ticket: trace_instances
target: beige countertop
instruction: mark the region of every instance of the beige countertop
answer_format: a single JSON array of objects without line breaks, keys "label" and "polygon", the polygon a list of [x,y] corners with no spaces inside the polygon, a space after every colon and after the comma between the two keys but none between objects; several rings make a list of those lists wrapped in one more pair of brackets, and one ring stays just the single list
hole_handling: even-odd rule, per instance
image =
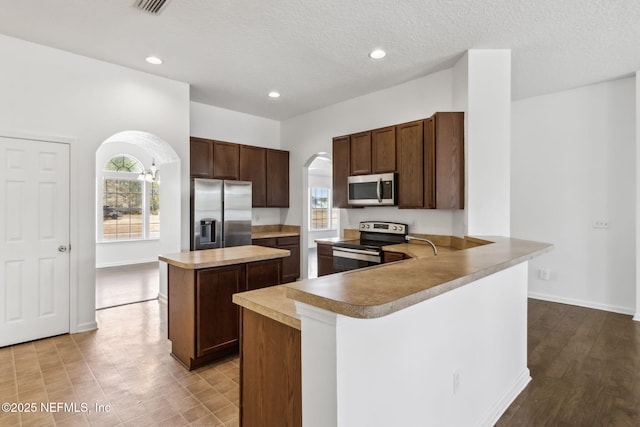
[{"label": "beige countertop", "polygon": [[291,327],[301,330],[300,320],[296,312],[294,300],[287,298],[286,295],[287,290],[285,285],[279,285],[246,292],[239,293],[233,295],[233,302],[241,306]]},{"label": "beige countertop", "polygon": [[467,284],[535,257],[552,249],[551,244],[501,237],[487,237],[492,243],[467,249],[447,252],[443,251],[437,256],[414,258],[389,264],[325,276],[319,278],[288,284],[287,297],[336,313],[357,318],[375,318],[387,315]]},{"label": "beige countertop", "polygon": [[273,225],[258,225],[252,226],[252,239],[274,238],[283,237],[289,237],[300,236],[300,226],[275,224]]},{"label": "beige countertop", "polygon": [[300,233],[296,231],[269,231],[267,232],[252,232],[251,238],[254,239],[275,238],[282,237],[289,237],[300,236]]},{"label": "beige countertop", "polygon": [[264,260],[287,257],[291,251],[252,245],[195,251],[187,251],[163,255],[158,256],[159,260],[184,269],[200,269],[247,263]]}]

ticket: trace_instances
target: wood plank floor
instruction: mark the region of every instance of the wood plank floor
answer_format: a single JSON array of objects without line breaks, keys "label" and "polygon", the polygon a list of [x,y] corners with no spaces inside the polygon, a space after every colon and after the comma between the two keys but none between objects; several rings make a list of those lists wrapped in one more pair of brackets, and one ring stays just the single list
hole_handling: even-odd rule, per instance
[{"label": "wood plank floor", "polygon": [[[166,306],[156,300],[97,311],[97,318],[100,327],[97,331],[56,337],[8,347],[0,348],[0,402],[85,402],[110,406],[110,413],[41,412],[29,413],[0,412],[0,426],[54,425],[60,426],[97,425],[104,426],[181,425],[238,426],[239,384],[238,358],[234,357],[188,372],[171,356],[166,327]],[[640,426],[640,322],[635,322],[628,316],[572,306],[529,299],[529,366],[533,379],[498,422],[496,426]]]},{"label": "wood plank floor", "polygon": [[533,379],[500,419],[496,426],[640,426],[640,322],[634,322],[630,316],[573,306],[529,299],[528,351],[528,365]]}]

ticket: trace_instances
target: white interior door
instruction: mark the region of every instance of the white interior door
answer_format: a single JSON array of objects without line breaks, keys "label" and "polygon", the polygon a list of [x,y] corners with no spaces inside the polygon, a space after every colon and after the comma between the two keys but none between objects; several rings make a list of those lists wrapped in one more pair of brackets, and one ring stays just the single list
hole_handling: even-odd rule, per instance
[{"label": "white interior door", "polygon": [[0,137],[0,227],[0,347],[69,332],[69,192],[69,144]]}]

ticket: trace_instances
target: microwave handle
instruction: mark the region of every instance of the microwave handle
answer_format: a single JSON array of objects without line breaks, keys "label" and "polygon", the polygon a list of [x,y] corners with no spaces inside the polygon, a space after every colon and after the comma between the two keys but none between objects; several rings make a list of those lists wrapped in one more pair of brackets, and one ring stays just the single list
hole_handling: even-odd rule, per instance
[{"label": "microwave handle", "polygon": [[376,191],[378,202],[381,203],[382,201],[381,194],[382,178],[379,178],[377,184]]}]

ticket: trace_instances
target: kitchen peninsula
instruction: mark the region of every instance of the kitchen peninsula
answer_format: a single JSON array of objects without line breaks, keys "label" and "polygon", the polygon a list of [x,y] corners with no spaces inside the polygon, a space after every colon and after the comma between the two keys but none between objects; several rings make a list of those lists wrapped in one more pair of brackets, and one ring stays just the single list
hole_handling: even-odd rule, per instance
[{"label": "kitchen peninsula", "polygon": [[[273,289],[234,295],[233,301],[242,306],[243,315],[279,324],[295,338],[287,338],[290,347],[300,335],[297,324],[304,338],[300,345],[301,386],[290,378],[295,374],[295,365],[285,376],[287,383],[283,385],[292,401],[299,386],[303,409],[301,417],[304,426],[471,425],[492,425],[531,379],[526,362],[527,265],[529,260],[552,249],[550,244],[500,237],[484,237],[490,243],[463,250],[444,252],[437,256],[421,257],[289,284],[276,294]],[[254,355],[241,354],[241,415],[250,410],[264,415],[265,402],[255,401],[256,391],[255,370],[246,370],[243,361],[256,359]],[[292,403],[280,402],[279,414],[288,413]],[[243,353],[257,347],[243,344]],[[300,425],[293,422],[280,425]]]},{"label": "kitchen peninsula", "polygon": [[282,276],[282,259],[291,255],[288,250],[249,245],[197,251],[189,251],[159,256],[159,260],[168,263],[168,333],[172,346],[171,354],[190,370],[215,359],[238,351],[239,331],[239,318],[238,307],[233,304],[231,300],[234,293],[266,287],[280,284]]}]

